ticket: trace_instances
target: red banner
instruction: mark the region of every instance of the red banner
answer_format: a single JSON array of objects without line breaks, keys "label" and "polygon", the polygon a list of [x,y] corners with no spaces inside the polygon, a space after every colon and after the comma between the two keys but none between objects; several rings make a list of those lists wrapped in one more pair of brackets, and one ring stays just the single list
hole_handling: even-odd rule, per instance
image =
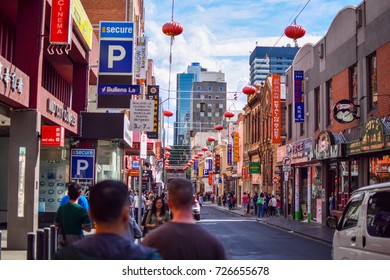
[{"label": "red banner", "polygon": [[65,45],[70,44],[71,40],[71,35],[72,31],[71,24],[71,0],[53,0],[52,3],[51,19],[50,26],[50,44],[60,44]]},{"label": "red banner", "polygon": [[156,159],[161,159],[161,142],[156,142],[156,146],[155,144],[156,150],[156,154],[155,152],[156,156]]},{"label": "red banner", "polygon": [[278,74],[273,74],[272,77],[272,99],[271,110],[272,117],[271,121],[272,137],[272,142],[273,144],[277,144],[281,142],[281,108],[280,87],[281,87],[280,82],[280,75]]},{"label": "red banner", "polygon": [[213,185],[213,172],[209,171],[208,178],[208,183],[209,185]]},{"label": "red banner", "polygon": [[65,131],[64,127],[58,126],[42,126],[41,129],[41,145],[44,146],[49,146],[64,147],[65,137]]}]

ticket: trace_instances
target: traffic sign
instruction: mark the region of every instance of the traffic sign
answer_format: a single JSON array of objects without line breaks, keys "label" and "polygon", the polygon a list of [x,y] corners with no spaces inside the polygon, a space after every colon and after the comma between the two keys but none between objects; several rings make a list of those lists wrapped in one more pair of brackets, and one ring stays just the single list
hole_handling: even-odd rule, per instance
[{"label": "traffic sign", "polygon": [[71,150],[71,179],[93,179],[94,177],[94,170],[95,150],[93,149],[75,149]]},{"label": "traffic sign", "polygon": [[291,165],[291,158],[287,156],[288,157],[284,157],[282,161],[282,164],[285,165]]},{"label": "traffic sign", "polygon": [[130,109],[131,107],[130,116],[130,130],[137,131],[153,132],[154,126],[154,121],[153,117],[154,111],[154,100],[136,100],[132,99],[130,103]]},{"label": "traffic sign", "polygon": [[291,170],[291,165],[284,165],[283,167],[283,171],[286,172],[290,172]]}]

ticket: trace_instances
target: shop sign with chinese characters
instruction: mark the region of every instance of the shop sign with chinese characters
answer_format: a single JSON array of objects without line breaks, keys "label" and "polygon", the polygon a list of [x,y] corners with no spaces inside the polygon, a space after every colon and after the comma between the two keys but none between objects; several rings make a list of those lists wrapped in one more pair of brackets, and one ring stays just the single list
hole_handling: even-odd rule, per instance
[{"label": "shop sign with chinese characters", "polygon": [[272,136],[272,144],[276,144],[280,143],[281,129],[281,109],[280,88],[280,79],[281,79],[279,74],[273,74],[272,77],[272,85],[271,112],[272,120],[271,118]]},{"label": "shop sign with chinese characters", "polygon": [[[23,77],[19,74],[17,69],[11,70],[12,67],[5,67],[5,66],[1,61],[3,59],[0,55],[0,78],[0,82],[2,82],[4,86],[4,93],[8,89],[19,94],[23,94],[23,85],[24,85],[23,81]],[[0,89],[1,91],[1,86]]]},{"label": "shop sign with chinese characters", "polygon": [[41,142],[42,146],[47,146],[64,147],[65,137],[65,131],[64,127],[58,126],[42,126],[41,129]]},{"label": "shop sign with chinese characters", "polygon": [[377,118],[372,118],[370,119],[369,119],[365,126],[361,143],[361,150],[363,151],[367,151],[378,150],[383,149],[384,145],[384,128],[381,119]]},{"label": "shop sign with chinese characters", "polygon": [[304,85],[303,81],[304,77],[304,71],[300,71],[296,70],[294,72],[294,111],[295,113],[294,118],[296,123],[303,123],[304,121]]},{"label": "shop sign with chinese characters", "polygon": [[239,162],[239,134],[238,132],[234,132],[234,141],[233,139],[234,149],[233,147],[234,151],[233,162]]}]

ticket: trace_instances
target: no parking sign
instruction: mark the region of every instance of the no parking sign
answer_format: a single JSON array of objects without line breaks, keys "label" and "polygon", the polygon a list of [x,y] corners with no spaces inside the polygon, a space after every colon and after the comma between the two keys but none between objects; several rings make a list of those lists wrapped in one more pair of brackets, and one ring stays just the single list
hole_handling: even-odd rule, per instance
[{"label": "no parking sign", "polygon": [[73,149],[75,150],[71,150],[71,180],[74,179],[93,179],[94,177],[94,166],[95,150],[93,149]]}]

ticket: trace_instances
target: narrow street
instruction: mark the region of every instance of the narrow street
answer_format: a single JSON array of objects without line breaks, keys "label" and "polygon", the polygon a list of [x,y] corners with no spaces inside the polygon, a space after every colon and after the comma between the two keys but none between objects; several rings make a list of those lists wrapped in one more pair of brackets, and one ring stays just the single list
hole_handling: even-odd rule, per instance
[{"label": "narrow street", "polygon": [[326,260],[331,259],[331,246],[317,241],[262,224],[254,220],[227,213],[207,205],[201,208],[201,220],[198,222],[208,230],[216,235],[223,243],[229,259],[237,259],[241,260],[248,259],[279,260]]}]

